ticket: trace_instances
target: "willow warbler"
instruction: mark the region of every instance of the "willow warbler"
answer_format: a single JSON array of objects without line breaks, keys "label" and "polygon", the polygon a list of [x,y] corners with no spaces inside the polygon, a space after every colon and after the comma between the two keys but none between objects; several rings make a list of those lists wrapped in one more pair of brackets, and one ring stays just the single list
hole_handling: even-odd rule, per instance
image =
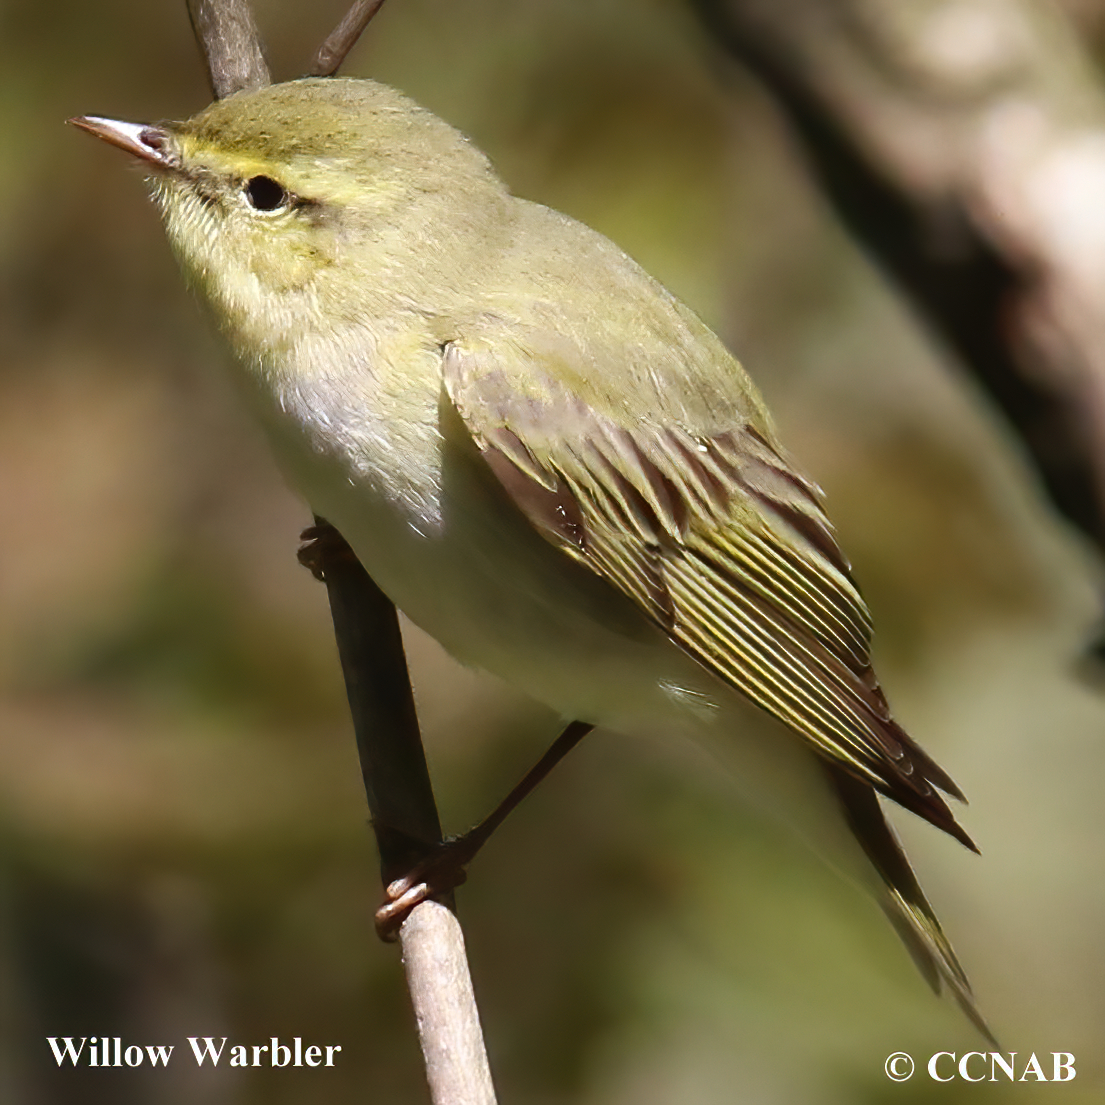
[{"label": "willow warbler", "polygon": [[[287,478],[316,512],[334,524],[394,603],[463,663],[492,671],[567,717],[620,730],[717,734],[728,742],[738,784],[752,801],[787,818],[837,865],[873,889],[934,988],[944,982],[983,1031],[961,968],[882,813],[877,794],[886,795],[973,848],[939,792],[962,798],[951,778],[895,723],[869,664],[870,617],[822,508],[821,492],[788,460],[755,386],[723,344],[697,317],[606,238],[562,214],[511,195],[481,152],[450,126],[389,88],[366,80],[306,79],[230,96],[183,123],[140,125],[87,116],[79,125],[143,159],[174,250],[190,282],[208,299],[237,356],[239,379]],[[749,700],[782,722],[782,726],[742,725]]]}]

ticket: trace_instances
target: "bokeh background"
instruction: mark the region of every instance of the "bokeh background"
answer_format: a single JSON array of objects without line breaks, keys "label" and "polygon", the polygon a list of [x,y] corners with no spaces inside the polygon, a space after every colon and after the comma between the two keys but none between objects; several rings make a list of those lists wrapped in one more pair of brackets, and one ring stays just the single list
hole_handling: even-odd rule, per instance
[{"label": "bokeh background", "polygon": [[[612,237],[724,334],[763,388],[792,451],[819,481],[877,621],[876,662],[899,717],[972,798],[963,822],[984,850],[980,859],[898,810],[894,818],[1004,1046],[1021,1054],[1073,1051],[1079,1074],[1067,1085],[888,1082],[885,1056],[986,1048],[952,1005],[927,991],[876,906],[778,830],[745,813],[723,771],[700,749],[598,732],[569,759],[478,859],[459,903],[501,1101],[521,1105],[1101,1101],[1105,1095],[1105,883],[1103,879],[1105,698],[1082,654],[1098,617],[1101,568],[1051,512],[1001,421],[835,224],[774,108],[752,81],[721,64],[680,0],[390,0],[344,70],[391,82],[475,137],[518,193],[566,210]],[[83,112],[140,120],[188,117],[210,98],[183,3],[6,1],[0,15],[0,655],[0,1099],[6,1103],[399,1103],[427,1101],[397,950],[375,941],[370,918],[381,892],[323,590],[294,560],[298,534],[310,515],[285,488],[224,378],[225,354],[178,276],[137,171],[62,123]],[[556,733],[556,719],[486,676],[463,670],[409,626],[407,641],[443,821],[458,831],[487,811]],[[187,1035],[341,1044],[333,1071],[195,1069]],[[256,4],[276,77],[297,75],[345,8],[342,0],[297,4]],[[69,1034],[178,1045],[169,1071],[57,1070],[45,1039]]]}]

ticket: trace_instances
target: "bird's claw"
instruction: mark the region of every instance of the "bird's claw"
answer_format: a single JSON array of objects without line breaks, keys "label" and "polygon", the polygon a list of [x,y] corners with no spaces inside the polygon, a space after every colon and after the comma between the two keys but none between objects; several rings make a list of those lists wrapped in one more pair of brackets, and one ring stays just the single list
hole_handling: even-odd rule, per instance
[{"label": "bird's claw", "polygon": [[413,909],[425,900],[442,898],[468,879],[465,867],[472,857],[464,837],[441,843],[404,876],[389,883],[385,890],[386,900],[375,913],[375,925],[378,936],[387,943],[395,941],[403,923]]},{"label": "bird's claw", "polygon": [[355,555],[341,534],[329,522],[321,522],[302,531],[299,538],[303,543],[297,551],[297,558],[300,564],[309,569],[317,580],[325,582],[326,566],[340,559],[356,560]]}]

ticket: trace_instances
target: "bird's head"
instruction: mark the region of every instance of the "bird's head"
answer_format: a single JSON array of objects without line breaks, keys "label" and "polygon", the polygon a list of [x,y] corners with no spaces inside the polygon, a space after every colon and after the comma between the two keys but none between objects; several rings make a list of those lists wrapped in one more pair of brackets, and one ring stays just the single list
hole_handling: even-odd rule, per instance
[{"label": "bird's head", "polygon": [[454,129],[385,85],[365,80],[304,79],[229,96],[185,122],[144,125],[86,115],[73,123],[138,157],[146,168],[172,244],[191,282],[205,293],[240,345],[272,344],[325,319],[332,324],[364,310],[375,293],[418,297],[418,271],[432,266],[437,272],[457,264],[457,244],[470,238],[471,223],[497,202],[502,190],[485,157]]}]

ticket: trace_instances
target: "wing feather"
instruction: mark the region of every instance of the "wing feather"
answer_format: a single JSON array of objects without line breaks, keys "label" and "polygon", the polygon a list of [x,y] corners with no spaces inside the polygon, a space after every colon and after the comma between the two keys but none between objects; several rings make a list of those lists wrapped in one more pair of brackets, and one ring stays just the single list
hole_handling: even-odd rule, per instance
[{"label": "wing feather", "polygon": [[536,364],[528,364],[526,378],[514,387],[486,349],[473,353],[452,342],[443,347],[445,388],[475,443],[514,501],[548,539],[626,593],[684,650],[734,688],[800,733],[825,758],[973,847],[937,790],[962,798],[954,783],[894,722],[870,664],[871,619],[823,510],[820,490],[792,467],[773,443],[770,429],[750,417],[731,417],[729,426],[703,430],[671,418],[628,420],[582,402]]}]

